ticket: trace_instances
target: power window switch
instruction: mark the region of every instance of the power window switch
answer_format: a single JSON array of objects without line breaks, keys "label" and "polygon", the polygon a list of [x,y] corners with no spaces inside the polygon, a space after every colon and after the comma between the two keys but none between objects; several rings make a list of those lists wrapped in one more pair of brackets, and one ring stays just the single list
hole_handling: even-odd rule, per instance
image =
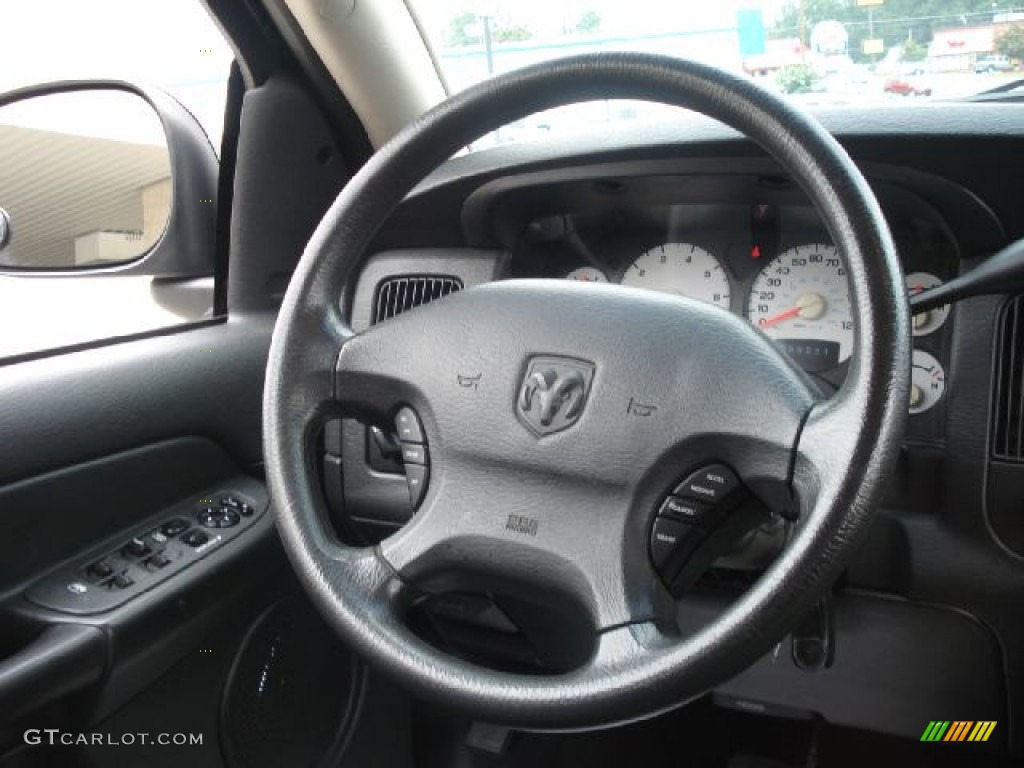
[{"label": "power window switch", "polygon": [[86,572],[87,577],[94,582],[101,581],[111,576],[114,572],[112,566],[105,560],[99,560],[87,567]]},{"label": "power window switch", "polygon": [[119,589],[126,589],[134,585],[134,580],[126,573],[122,572],[115,576],[111,583],[112,587]]},{"label": "power window switch", "polygon": [[169,565],[171,561],[166,557],[163,554],[157,553],[145,561],[146,565],[154,569],[161,569]]},{"label": "power window switch", "polygon": [[130,557],[142,557],[149,554],[152,551],[149,545],[143,538],[135,537],[130,540],[122,549],[123,554]]}]

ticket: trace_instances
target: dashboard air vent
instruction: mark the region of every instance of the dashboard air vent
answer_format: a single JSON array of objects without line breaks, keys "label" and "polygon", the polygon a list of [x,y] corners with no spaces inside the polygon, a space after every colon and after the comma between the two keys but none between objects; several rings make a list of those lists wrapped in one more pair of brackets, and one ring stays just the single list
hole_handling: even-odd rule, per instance
[{"label": "dashboard air vent", "polygon": [[397,276],[384,279],[378,286],[374,310],[373,322],[377,323],[394,317],[413,308],[430,302],[462,290],[464,283],[457,277],[440,275],[423,275],[419,276]]},{"label": "dashboard air vent", "polygon": [[994,458],[1014,462],[1024,462],[1024,296],[1018,296],[1005,306],[1001,320],[998,337],[998,355],[996,369],[995,398],[992,454]]}]

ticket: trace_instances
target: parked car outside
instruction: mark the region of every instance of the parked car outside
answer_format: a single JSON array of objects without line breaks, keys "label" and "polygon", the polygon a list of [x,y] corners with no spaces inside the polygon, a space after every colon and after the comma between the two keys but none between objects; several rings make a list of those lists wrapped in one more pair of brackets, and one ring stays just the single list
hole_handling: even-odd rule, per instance
[{"label": "parked car outside", "polygon": [[926,85],[917,83],[905,78],[891,78],[885,81],[883,89],[884,93],[889,93],[907,96],[931,96],[932,92],[932,88]]},{"label": "parked car outside", "polygon": [[975,74],[981,74],[1012,71],[1014,67],[1012,62],[1007,56],[1000,54],[994,54],[981,56],[976,60],[974,67]]}]

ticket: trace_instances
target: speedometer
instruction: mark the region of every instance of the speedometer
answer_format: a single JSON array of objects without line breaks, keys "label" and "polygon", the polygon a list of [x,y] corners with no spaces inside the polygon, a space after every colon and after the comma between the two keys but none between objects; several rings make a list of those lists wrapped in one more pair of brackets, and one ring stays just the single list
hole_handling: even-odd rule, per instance
[{"label": "speedometer", "polygon": [[852,351],[854,338],[850,299],[845,267],[836,248],[831,245],[816,243],[798,246],[782,253],[766,265],[753,284],[748,304],[748,319],[771,337],[779,342],[803,369],[810,371],[826,370],[848,359]]},{"label": "speedometer", "polygon": [[625,285],[676,294],[713,304],[728,310],[730,303],[730,285],[728,277],[718,259],[711,253],[695,245],[687,243],[666,243],[643,253],[627,268],[621,282]]}]

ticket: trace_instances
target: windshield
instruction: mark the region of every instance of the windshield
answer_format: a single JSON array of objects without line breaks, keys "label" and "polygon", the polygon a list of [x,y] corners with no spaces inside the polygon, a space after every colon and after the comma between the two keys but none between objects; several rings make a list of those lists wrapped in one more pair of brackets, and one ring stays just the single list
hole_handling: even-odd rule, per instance
[{"label": "windshield", "polygon": [[[1020,77],[1020,59],[1024,54],[1024,6],[1001,0],[717,0],[713,2],[650,0],[418,0],[416,8],[452,93],[491,76],[537,62],[585,52],[616,50],[668,54],[697,60],[745,75],[803,105],[886,105],[915,103],[931,99],[959,99],[1004,86]],[[508,141],[592,127],[593,123],[658,118],[666,109],[655,105],[616,102],[573,106],[538,115],[501,130],[494,139]]]}]

